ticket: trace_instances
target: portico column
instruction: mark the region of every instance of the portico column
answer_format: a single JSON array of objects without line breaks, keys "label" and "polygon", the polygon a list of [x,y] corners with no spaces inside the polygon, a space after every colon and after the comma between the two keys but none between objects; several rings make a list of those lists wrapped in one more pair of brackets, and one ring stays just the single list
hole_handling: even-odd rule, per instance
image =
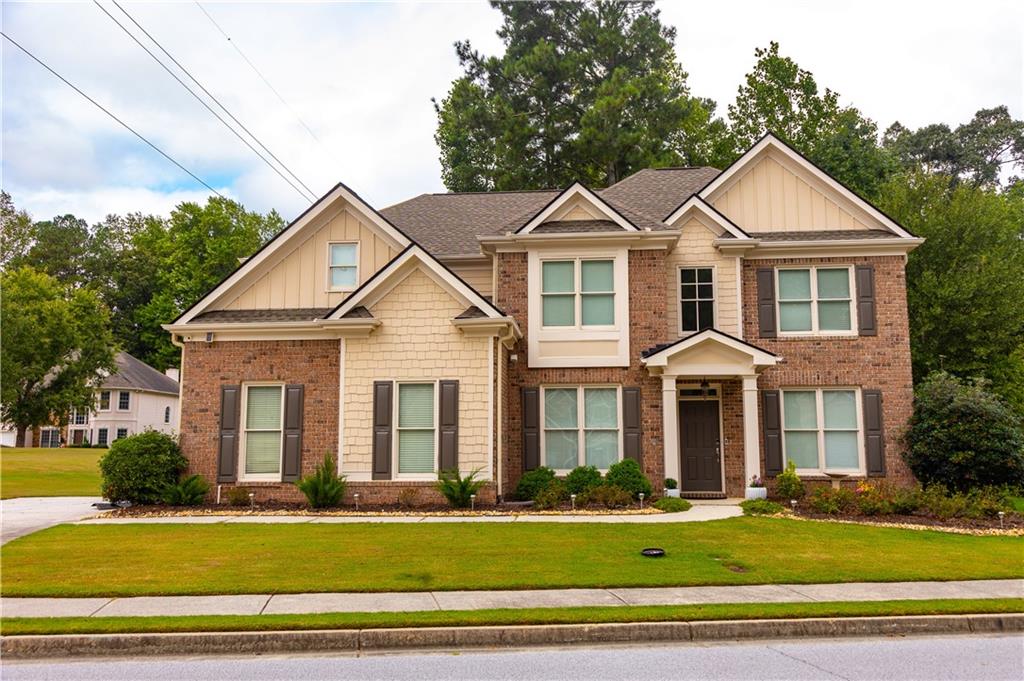
[{"label": "portico column", "polygon": [[[676,375],[662,375],[663,385],[662,389],[663,413],[664,467],[664,477],[680,481],[679,458],[677,396]],[[660,488],[662,481],[655,485]]]},{"label": "portico column", "polygon": [[755,476],[760,476],[759,428],[757,394],[757,375],[743,377],[743,403],[744,437],[745,486],[749,486],[751,479]]}]

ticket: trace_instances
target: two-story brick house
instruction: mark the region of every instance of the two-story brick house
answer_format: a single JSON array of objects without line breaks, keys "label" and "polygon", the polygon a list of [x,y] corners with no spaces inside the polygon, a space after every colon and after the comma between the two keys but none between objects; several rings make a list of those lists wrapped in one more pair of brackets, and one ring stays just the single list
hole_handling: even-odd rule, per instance
[{"label": "two-story brick house", "polygon": [[401,487],[423,487],[425,501],[439,469],[477,470],[488,480],[485,497],[509,497],[523,471],[543,464],[562,473],[584,463],[603,469],[625,457],[636,458],[658,488],[666,477],[678,480],[684,495],[741,496],[752,476],[774,476],[790,459],[807,479],[884,477],[899,483],[912,480],[900,456],[899,436],[910,413],[912,393],[904,272],[906,254],[922,241],[770,135],[727,168],[646,169],[600,192],[575,184],[564,190],[422,195],[378,212],[340,183],[166,329],[183,348],[181,442],[192,469],[218,484],[250,486],[262,497],[297,499],[293,482],[331,454],[362,499],[393,500]]}]

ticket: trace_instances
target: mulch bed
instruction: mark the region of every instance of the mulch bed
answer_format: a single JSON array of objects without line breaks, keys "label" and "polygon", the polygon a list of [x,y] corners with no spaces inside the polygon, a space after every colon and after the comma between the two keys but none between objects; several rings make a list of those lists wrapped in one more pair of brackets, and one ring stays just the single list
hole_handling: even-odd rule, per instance
[{"label": "mulch bed", "polygon": [[798,508],[795,515],[806,518],[820,520],[841,520],[869,524],[900,525],[912,525],[942,528],[956,528],[968,530],[989,530],[993,529],[1024,530],[1024,516],[1014,513],[1006,513],[1001,526],[999,518],[941,518],[925,515],[888,515],[868,516],[850,513],[833,515],[816,513]]},{"label": "mulch bed", "polygon": [[513,504],[509,505],[476,504],[475,509],[454,509],[442,504],[408,507],[397,504],[360,504],[358,510],[351,503],[337,508],[318,510],[301,503],[275,502],[264,502],[253,505],[233,506],[226,504],[205,504],[197,506],[138,505],[112,511],[105,517],[155,517],[221,515],[298,515],[321,516],[371,516],[376,515],[445,516],[518,515],[522,514],[545,515],[575,514],[580,515],[637,514],[658,514],[663,513],[647,503],[640,509],[639,504],[617,509],[608,509],[600,507],[573,510],[569,507],[552,510],[540,510],[528,505]]}]

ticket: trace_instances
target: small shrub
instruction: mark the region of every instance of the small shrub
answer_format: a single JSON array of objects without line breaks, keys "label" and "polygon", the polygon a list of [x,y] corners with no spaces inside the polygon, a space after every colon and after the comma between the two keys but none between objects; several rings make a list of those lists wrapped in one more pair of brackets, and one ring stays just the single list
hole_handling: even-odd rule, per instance
[{"label": "small shrub", "polygon": [[182,454],[176,441],[166,434],[154,431],[148,431],[117,440],[99,462],[102,481],[101,487],[103,496],[112,502],[127,501],[138,504],[147,504],[159,502],[166,487],[176,483],[181,472],[186,469],[188,462]]},{"label": "small shrub", "polygon": [[85,441],[73,446],[75,447],[83,449],[90,449],[91,445],[89,441],[87,440],[83,440]]},{"label": "small shrub", "polygon": [[588,506],[592,505],[601,506],[611,509],[624,507],[629,505],[633,502],[633,498],[629,491],[615,485],[610,484],[606,483],[589,490],[577,499],[578,506]]},{"label": "small shrub", "polygon": [[898,488],[893,491],[891,502],[892,506],[892,513],[900,515],[910,515],[916,512],[919,508],[921,504],[920,495],[920,489],[916,488]]},{"label": "small shrub", "polygon": [[408,487],[400,490],[397,495],[398,505],[402,508],[407,509],[415,507],[417,505],[419,496],[419,489],[414,487]]},{"label": "small shrub", "polygon": [[545,487],[535,498],[535,506],[540,509],[545,510],[551,510],[559,507],[569,500],[569,491],[567,482],[561,479],[556,478]]},{"label": "small shrub", "polygon": [[579,494],[599,485],[603,482],[601,474],[595,466],[579,466],[571,471],[565,479],[565,485],[569,494]]},{"label": "small shrub", "polygon": [[817,513],[832,515],[853,511],[857,506],[856,494],[851,490],[843,488],[836,490],[829,487],[818,487],[813,492],[809,501],[810,508]]},{"label": "small shrub", "polygon": [[855,496],[858,513],[868,516],[888,515],[893,513],[892,493],[885,487],[864,482],[860,482],[857,487]]},{"label": "small shrub", "polygon": [[785,508],[779,503],[765,499],[749,499],[740,503],[740,507],[743,509],[744,515],[776,515],[784,512]]},{"label": "small shrub", "polygon": [[196,506],[203,502],[209,489],[209,485],[201,475],[196,474],[186,477],[179,482],[166,487],[162,496],[164,503],[175,506]]},{"label": "small shrub", "polygon": [[776,480],[775,495],[779,498],[786,500],[801,499],[805,494],[804,486],[802,481],[796,473],[796,467],[794,462],[791,460],[787,462],[786,470],[776,476]]},{"label": "small shrub", "polygon": [[539,493],[549,484],[554,480],[555,476],[554,471],[544,466],[525,472],[518,482],[515,492],[516,498],[523,501],[534,500]]},{"label": "small shrub", "polygon": [[692,504],[687,500],[675,497],[664,497],[658,500],[652,505],[656,508],[664,512],[671,513],[684,512],[692,509]]},{"label": "small shrub", "polygon": [[997,396],[989,392],[985,381],[966,382],[940,370],[928,375],[915,390],[914,409],[906,435],[907,448],[904,457],[915,476],[924,486],[943,485],[949,490],[965,492],[976,487],[1007,485],[1017,487],[1024,485],[1024,425],[1021,418]]},{"label": "small shrub", "polygon": [[638,498],[639,493],[643,493],[649,498],[652,493],[652,486],[649,480],[644,476],[638,463],[632,459],[624,459],[610,467],[606,476],[606,485],[615,486],[627,491],[632,498]]},{"label": "small shrub", "polygon": [[343,498],[346,486],[346,477],[337,473],[337,465],[332,454],[327,452],[323,461],[313,474],[302,478],[296,484],[299,490],[303,493],[311,507],[316,509],[329,508],[338,506]]},{"label": "small shrub", "polygon": [[461,478],[458,469],[440,471],[436,487],[453,508],[467,508],[471,506],[471,496],[477,493],[480,488],[485,484],[485,480],[477,480],[476,476],[480,469],[473,470]]},{"label": "small shrub", "polygon": [[674,490],[678,488],[678,483],[676,479],[670,478],[665,478],[665,489]]},{"label": "small shrub", "polygon": [[238,507],[246,506],[250,504],[249,493],[249,489],[242,487],[233,487],[228,490],[226,496],[229,506]]}]

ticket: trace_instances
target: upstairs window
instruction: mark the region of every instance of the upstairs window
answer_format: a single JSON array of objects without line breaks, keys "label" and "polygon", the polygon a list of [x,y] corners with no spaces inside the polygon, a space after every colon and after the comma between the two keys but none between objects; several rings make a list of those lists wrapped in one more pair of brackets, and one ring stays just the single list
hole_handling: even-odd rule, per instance
[{"label": "upstairs window", "polygon": [[169,406],[165,407],[164,416],[164,421],[165,425],[170,423],[171,415],[171,408],[172,407]]},{"label": "upstairs window", "polygon": [[73,410],[72,421],[72,425],[84,425],[88,423],[88,412],[84,410],[76,409]]},{"label": "upstairs window", "polygon": [[130,408],[130,400],[131,396],[130,392],[120,391],[118,398],[118,411],[128,411]]},{"label": "upstairs window", "polygon": [[99,411],[109,411],[110,409],[111,395],[110,391],[101,391],[99,401]]},{"label": "upstairs window", "polygon": [[680,292],[680,325],[681,332],[688,333],[695,332],[714,327],[715,322],[714,313],[715,302],[714,283],[714,268],[708,267],[680,268],[679,272]]},{"label": "upstairs window", "polygon": [[793,334],[847,334],[853,332],[851,285],[851,267],[813,267],[797,269],[786,268],[777,270],[779,332]]},{"label": "upstairs window", "polygon": [[614,261],[609,259],[571,259],[543,261],[541,274],[542,322],[543,327],[612,327],[615,323]]},{"label": "upstairs window", "polygon": [[329,289],[333,291],[350,290],[356,288],[358,281],[358,243],[329,243],[328,284]]}]

